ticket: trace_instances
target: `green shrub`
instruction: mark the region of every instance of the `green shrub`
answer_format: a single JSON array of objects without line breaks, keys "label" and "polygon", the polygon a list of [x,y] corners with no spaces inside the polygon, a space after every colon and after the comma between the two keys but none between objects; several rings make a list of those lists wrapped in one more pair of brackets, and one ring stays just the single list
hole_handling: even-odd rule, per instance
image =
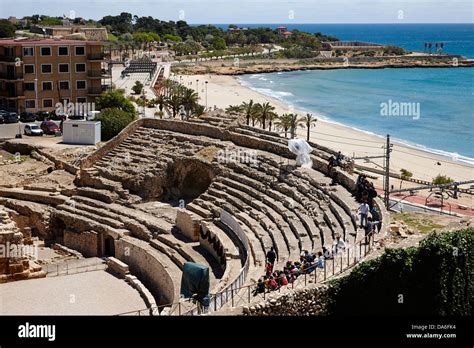
[{"label": "green shrub", "polygon": [[474,228],[464,230],[441,233],[432,232],[428,237],[421,241],[419,247],[412,247],[405,249],[387,249],[381,257],[361,263],[347,276],[330,282],[333,291],[332,302],[332,314],[339,315],[431,315],[437,316],[452,315],[472,315],[473,301],[473,283],[470,275],[473,266],[474,234]]},{"label": "green shrub", "polygon": [[109,140],[121,132],[125,127],[136,119],[136,116],[122,110],[115,108],[105,108],[107,109],[102,109],[100,114],[97,118],[101,123],[102,140]]}]

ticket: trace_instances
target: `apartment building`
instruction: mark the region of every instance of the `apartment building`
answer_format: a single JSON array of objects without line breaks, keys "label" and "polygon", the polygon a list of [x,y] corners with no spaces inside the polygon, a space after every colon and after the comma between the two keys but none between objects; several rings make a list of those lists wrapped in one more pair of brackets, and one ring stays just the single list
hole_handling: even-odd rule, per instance
[{"label": "apartment building", "polygon": [[104,56],[102,43],[93,41],[63,40],[47,39],[43,40],[21,39],[6,39],[0,41],[0,107],[20,112],[53,111],[56,103],[77,103],[94,102],[95,98],[101,94],[104,89],[105,79],[110,77],[103,66]]}]

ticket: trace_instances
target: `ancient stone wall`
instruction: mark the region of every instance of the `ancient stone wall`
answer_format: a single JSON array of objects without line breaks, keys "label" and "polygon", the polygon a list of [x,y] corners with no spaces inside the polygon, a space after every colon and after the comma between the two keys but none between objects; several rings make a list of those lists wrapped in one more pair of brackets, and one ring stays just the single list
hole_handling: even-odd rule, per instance
[{"label": "ancient stone wall", "polygon": [[151,292],[159,304],[167,304],[178,300],[177,295],[179,296],[179,289],[175,289],[173,280],[170,277],[164,266],[157,257],[158,251],[152,248],[148,243],[134,239],[125,237],[115,241],[115,257],[128,265],[132,274],[142,281]]},{"label": "ancient stone wall", "polygon": [[303,289],[288,293],[267,295],[267,300],[253,305],[243,307],[243,315],[248,316],[318,316],[330,314],[331,298],[331,289],[323,285],[317,286],[311,285]]},{"label": "ancient stone wall", "polygon": [[79,233],[74,232],[69,230],[64,230],[64,245],[74,250],[76,250],[86,257],[91,257],[98,256],[98,238],[100,238],[97,232],[91,231],[87,231]]}]

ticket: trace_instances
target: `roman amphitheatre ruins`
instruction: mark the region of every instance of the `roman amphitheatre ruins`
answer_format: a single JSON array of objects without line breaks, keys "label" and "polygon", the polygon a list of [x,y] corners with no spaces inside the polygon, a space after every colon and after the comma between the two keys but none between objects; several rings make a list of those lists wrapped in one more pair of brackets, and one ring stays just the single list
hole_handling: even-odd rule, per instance
[{"label": "roman amphitheatre ruins", "polygon": [[[183,265],[188,261],[209,267],[211,300],[208,312],[222,313],[260,301],[261,297],[250,297],[250,291],[265,267],[266,253],[273,246],[277,254],[276,268],[281,269],[288,260],[298,260],[303,250],[318,251],[333,244],[336,235],[340,235],[352,248],[353,252],[327,264],[328,268],[301,279],[294,286],[301,288],[320,283],[353,266],[369,252],[361,242],[364,238],[363,229],[357,228],[357,203],[354,197],[356,175],[334,167],[328,173],[327,160],[336,152],[312,143],[312,169],[296,166],[295,155],[288,150],[288,140],[275,133],[250,127],[236,117],[218,111],[201,118],[188,121],[149,119],[145,118],[134,122],[104,146],[66,161],[55,158],[42,149],[34,151],[35,161],[42,162],[44,167],[26,180],[14,182],[0,188],[0,208],[7,223],[1,232],[2,242],[25,243],[41,242],[77,260],[97,259],[123,277],[139,291],[144,303],[141,314],[167,315],[194,314],[195,305],[179,296]],[[0,262],[2,282],[43,277],[55,266],[22,259],[4,258]],[[252,153],[254,161],[220,160],[218,154],[223,153]],[[378,197],[376,201],[382,216],[381,236],[387,232],[391,219]],[[18,147],[11,152],[23,150]]]}]

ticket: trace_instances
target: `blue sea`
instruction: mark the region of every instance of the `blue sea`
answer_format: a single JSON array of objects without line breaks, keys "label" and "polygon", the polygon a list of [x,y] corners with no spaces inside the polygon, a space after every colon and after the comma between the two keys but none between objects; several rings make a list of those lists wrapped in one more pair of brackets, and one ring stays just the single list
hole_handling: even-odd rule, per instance
[{"label": "blue sea", "polygon": [[[312,71],[247,75],[240,78],[242,84],[294,106],[298,110],[304,110],[315,114],[322,118],[382,136],[389,134],[397,141],[422,149],[447,156],[474,165],[474,68],[417,68],[415,69],[400,69],[362,70],[357,69],[322,71]],[[470,24],[381,24],[371,25],[351,24],[347,25],[335,24],[303,24],[286,26],[291,30],[296,29],[309,32],[320,32],[338,37],[342,40],[355,40],[398,45],[408,50],[423,51],[425,41],[444,42],[445,52],[474,58],[474,26]],[[413,112],[409,116],[384,115],[381,111],[383,105],[392,105],[411,102],[414,110],[419,107],[419,115]],[[270,25],[242,24],[239,26],[278,26]]]}]

